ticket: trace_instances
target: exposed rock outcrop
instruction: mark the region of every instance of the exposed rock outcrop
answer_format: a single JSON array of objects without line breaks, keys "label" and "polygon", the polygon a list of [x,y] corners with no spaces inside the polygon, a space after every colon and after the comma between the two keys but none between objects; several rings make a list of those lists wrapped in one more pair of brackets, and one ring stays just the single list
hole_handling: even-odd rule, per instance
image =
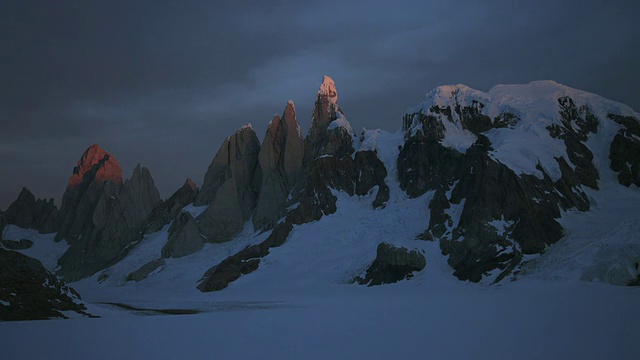
[{"label": "exposed rock outcrop", "polygon": [[149,234],[161,230],[163,226],[169,223],[176,218],[183,208],[187,205],[193,203],[198,193],[198,189],[195,183],[188,177],[185,184],[180,188],[166,200],[158,204],[153,210],[151,214],[146,228],[145,233]]},{"label": "exposed rock outcrop", "polygon": [[304,149],[305,153],[304,159],[304,163],[308,164],[318,157],[327,154],[324,150],[329,139],[326,135],[330,123],[337,119],[342,112],[338,106],[337,102],[338,98],[337,91],[334,81],[330,77],[325,75],[323,81],[317,94],[310,127],[308,134],[305,139],[305,145]]},{"label": "exposed rock outcrop", "polygon": [[27,189],[23,188],[17,198],[7,209],[4,213],[4,221],[8,224],[12,224],[22,228],[29,228],[38,230],[42,234],[55,232],[55,227],[58,210],[54,204],[52,199],[47,200],[41,199],[36,200],[34,195]]},{"label": "exposed rock outcrop", "polygon": [[204,275],[197,287],[200,291],[205,292],[218,291],[226,288],[228,284],[236,280],[242,275],[249,274],[257,269],[261,258],[269,254],[269,248],[278,247],[283,244],[286,240],[293,227],[290,223],[285,222],[276,225],[267,239],[260,244],[247,247],[238,253],[227,258],[217,265],[209,269]]},{"label": "exposed rock outcrop", "polygon": [[[135,243],[142,238],[143,228],[152,211],[160,201],[160,196],[149,171],[139,165],[134,169],[132,177],[123,184],[113,175],[121,173],[114,158],[94,145],[86,151],[75,170],[63,199],[63,205],[61,209],[62,225],[56,239],[66,239],[70,246],[68,250],[59,261],[61,268],[60,273],[66,280],[76,280],[90,275],[113,264],[123,258]],[[84,174],[82,179],[77,178],[77,174]],[[88,170],[86,164],[93,164]],[[76,209],[72,208],[75,203]]]},{"label": "exposed rock outcrop", "polygon": [[72,311],[85,316],[92,316],[86,312],[86,306],[80,302],[80,296],[75,290],[67,286],[54,275],[47,271],[39,261],[14,251],[5,250],[0,247],[0,321],[17,320],[41,320],[55,318],[68,318],[63,312]]},{"label": "exposed rock outcrop", "polygon": [[251,216],[255,208],[262,180],[262,173],[258,161],[260,146],[258,139],[251,126],[245,126],[231,137],[227,138],[209,166],[201,191],[197,194],[195,205],[210,205],[197,219],[201,233],[209,242],[221,242],[228,241],[242,231],[244,224]]},{"label": "exposed rock outcrop", "polygon": [[618,180],[622,185],[629,186],[632,184],[640,188],[640,120],[634,117],[609,114],[609,118],[619,124],[621,128],[614,137],[610,147],[610,165],[612,170],[618,173]]},{"label": "exposed rock outcrop", "polygon": [[238,195],[244,218],[248,219],[251,214],[258,196],[261,179],[261,173],[258,164],[258,157],[260,150],[260,143],[252,127],[249,125],[244,127],[226,139],[216,154],[205,175],[204,181],[195,201],[196,206],[208,205],[214,201],[218,190],[227,180],[232,179],[236,184]]},{"label": "exposed rock outcrop", "polygon": [[221,185],[218,189],[214,200],[204,212],[198,217],[200,233],[205,236],[206,241],[218,243],[228,241],[241,232],[243,228],[245,221],[242,210],[242,205],[239,197],[236,179],[230,178]]},{"label": "exposed rock outcrop", "polygon": [[105,183],[112,183],[111,189],[117,189],[122,183],[122,172],[119,164],[115,158],[105,151],[99,145],[93,144],[85,151],[74,169],[63,197],[57,222],[58,233],[56,239],[68,239],[80,236],[86,227],[90,225],[93,212],[101,196],[103,196]]},{"label": "exposed rock outcrop", "polygon": [[133,281],[138,282],[143,280],[147,278],[149,274],[150,274],[159,268],[164,266],[166,262],[163,258],[159,258],[161,259],[156,259],[149,262],[145,264],[132,273],[128,274],[126,281]]},{"label": "exposed rock outcrop", "polygon": [[289,194],[301,175],[304,153],[304,141],[300,133],[300,126],[296,118],[295,108],[293,102],[289,100],[281,119],[276,115],[269,125],[259,153],[259,163],[262,170],[262,183],[259,196],[253,216],[253,222],[255,230],[264,229],[271,229],[274,225],[284,214],[288,201]]},{"label": "exposed rock outcrop", "polygon": [[24,250],[32,247],[34,242],[28,239],[22,239],[18,241],[5,239],[0,239],[0,245],[4,247],[9,250]]},{"label": "exposed rock outcrop", "polygon": [[[557,114],[550,111],[540,115],[552,123],[546,129],[551,138],[561,140],[566,148],[566,156],[561,153],[554,158],[559,168],[554,180],[539,161],[536,168],[540,176],[524,173],[519,174],[495,158],[492,144],[485,132],[502,127],[513,128],[522,121],[518,116],[504,110],[492,118],[484,110],[492,100],[491,96],[461,85],[441,87],[430,93],[418,111],[408,113],[404,118],[405,140],[398,159],[398,174],[401,186],[412,198],[432,190],[434,194],[429,206],[431,214],[428,230],[419,238],[427,240],[439,240],[443,253],[449,256],[448,262],[455,270],[454,274],[463,280],[480,281],[484,276],[492,274],[493,281],[498,281],[511,272],[521,261],[523,254],[539,253],[562,237],[563,229],[555,219],[560,218],[560,209],[588,210],[590,205],[583,186],[598,190],[599,174],[593,163],[593,154],[585,144],[597,132],[599,120],[588,105],[576,103],[571,96],[563,95],[542,100],[536,97],[534,101],[548,101],[549,106],[556,102]],[[523,91],[540,91],[554,95],[571,93],[567,88],[553,82],[538,82]],[[460,142],[476,139],[467,149]],[[502,104],[503,108],[519,112],[516,108]],[[488,113],[496,114],[496,106]],[[531,93],[521,93],[525,97]]]},{"label": "exposed rock outcrop", "polygon": [[409,250],[403,247],[397,247],[391,244],[382,242],[378,245],[376,258],[367,270],[364,278],[358,277],[355,279],[359,284],[371,286],[393,283],[413,277],[413,271],[419,271],[425,268],[426,264],[426,260],[424,256],[416,250]]},{"label": "exposed rock outcrop", "polygon": [[[317,95],[310,131],[304,142],[304,160],[295,152],[303,147],[300,141],[293,103],[289,101],[282,120],[277,117],[271,122],[260,155],[260,162],[263,172],[261,195],[266,200],[273,198],[282,199],[276,204],[262,204],[259,212],[264,214],[265,208],[280,210],[271,215],[271,220],[264,221],[265,217],[254,218],[254,225],[268,227],[269,223],[282,218],[283,210],[287,209],[285,221],[276,225],[268,239],[261,244],[251,246],[228,258],[207,272],[198,288],[202,291],[216,291],[224,288],[243,274],[248,274],[259,267],[259,258],[266,256],[269,248],[283,244],[294,225],[319,220],[322,216],[335,213],[337,197],[331,191],[338,190],[351,195],[366,195],[377,185],[378,191],[373,207],[384,206],[389,197],[389,189],[385,182],[386,170],[374,150],[357,152],[354,160],[353,129],[337,106],[337,91],[333,80],[326,75]],[[210,212],[210,222],[223,217],[223,212],[237,212],[238,205],[231,198],[224,201],[215,200],[201,218]],[[199,225],[202,232],[206,236],[202,220]],[[226,205],[216,208],[218,202]],[[212,208],[218,213],[215,217]]]},{"label": "exposed rock outcrop", "polygon": [[172,224],[168,232],[168,240],[162,251],[162,256],[166,258],[170,257],[177,258],[191,254],[198,251],[203,247],[204,239],[200,233],[198,226],[195,220],[189,212],[183,211],[178,216]]}]

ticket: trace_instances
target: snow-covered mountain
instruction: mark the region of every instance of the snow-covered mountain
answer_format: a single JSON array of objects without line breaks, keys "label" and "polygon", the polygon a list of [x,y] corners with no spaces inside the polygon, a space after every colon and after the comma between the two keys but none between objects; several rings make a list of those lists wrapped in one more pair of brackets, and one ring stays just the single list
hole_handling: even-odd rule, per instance
[{"label": "snow-covered mountain", "polygon": [[[35,199],[26,189],[2,216],[2,245],[40,259],[47,268],[71,282],[89,302],[127,301],[188,294],[202,300],[201,291],[266,292],[273,287],[286,291],[344,284],[380,284],[405,280],[427,288],[460,280],[490,284],[539,279],[600,281],[618,285],[637,284],[640,258],[640,115],[625,105],[548,80],[521,85],[499,85],[484,93],[463,85],[441,86],[428,93],[423,102],[407,111],[395,134],[380,130],[354,131],[339,105],[335,81],[325,76],[318,92],[308,135],[303,137],[292,100],[287,103],[282,117],[274,117],[261,144],[250,125],[227,138],[213,159],[200,189],[190,179],[166,201],[160,199],[148,169],[139,166],[125,182],[115,157],[93,144],[82,156],[70,180],[59,211],[49,202]],[[3,293],[2,301],[12,301]]]}]

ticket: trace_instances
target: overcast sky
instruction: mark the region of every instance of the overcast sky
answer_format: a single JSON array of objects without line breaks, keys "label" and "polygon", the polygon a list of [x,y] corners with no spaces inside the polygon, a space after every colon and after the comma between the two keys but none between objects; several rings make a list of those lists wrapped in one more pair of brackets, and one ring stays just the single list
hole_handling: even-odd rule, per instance
[{"label": "overcast sky", "polygon": [[261,141],[273,114],[281,114],[288,99],[294,100],[303,130],[308,129],[315,95],[324,73],[336,80],[340,105],[354,127],[381,128],[394,131],[401,127],[404,110],[419,103],[427,92],[438,85],[462,83],[484,91],[499,83],[520,83],[549,78],[569,86],[594,92],[640,110],[640,48],[639,1],[488,0],[482,1],[210,1],[54,1],[4,0],[0,4],[0,208],[5,209],[25,185],[38,197],[54,197],[58,205],[76,161],[90,144],[98,143],[117,158],[128,178],[137,162],[149,168],[164,199],[190,177],[200,186],[209,164],[224,139],[246,123],[252,123]]}]

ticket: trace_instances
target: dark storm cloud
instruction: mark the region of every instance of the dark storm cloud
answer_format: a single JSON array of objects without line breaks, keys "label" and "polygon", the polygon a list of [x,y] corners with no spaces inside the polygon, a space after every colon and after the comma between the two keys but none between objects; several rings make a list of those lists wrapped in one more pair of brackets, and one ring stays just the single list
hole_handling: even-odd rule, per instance
[{"label": "dark storm cloud", "polygon": [[636,2],[491,0],[487,1],[280,1],[276,2],[164,1],[4,1],[0,7],[2,52],[0,71],[2,78],[0,116],[0,207],[5,208],[25,184],[41,197],[60,197],[75,162],[85,148],[96,141],[117,157],[127,177],[137,161],[150,168],[164,197],[190,176],[200,183],[207,166],[224,138],[249,121],[261,138],[273,113],[281,113],[288,99],[294,99],[303,129],[307,129],[315,93],[322,74],[332,75],[338,86],[340,104],[355,127],[398,129],[404,109],[420,102],[427,91],[440,84],[463,83],[485,91],[497,83],[519,83],[548,78],[640,108],[640,101],[634,90],[640,80],[640,51],[635,43],[640,35],[634,16],[640,9]]}]

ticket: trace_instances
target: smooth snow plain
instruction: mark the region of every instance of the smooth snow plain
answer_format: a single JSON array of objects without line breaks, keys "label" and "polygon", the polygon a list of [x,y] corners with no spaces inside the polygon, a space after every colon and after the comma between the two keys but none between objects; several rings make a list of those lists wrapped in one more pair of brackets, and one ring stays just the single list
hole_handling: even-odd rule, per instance
[{"label": "smooth snow plain", "polygon": [[[334,192],[338,199],[337,212],[316,222],[295,227],[286,243],[261,260],[258,270],[235,281],[224,291],[203,294],[194,288],[205,270],[246,246],[263,241],[269,233],[255,234],[249,222],[236,240],[223,244],[207,244],[200,252],[178,259],[168,259],[165,265],[138,283],[124,281],[128,273],[157,258],[167,238],[167,228],[145,237],[122,262],[91,277],[71,284],[82,296],[91,313],[102,317],[95,320],[76,316],[66,320],[0,323],[0,353],[3,359],[178,359],[240,358],[247,359],[385,359],[408,358],[449,359],[640,359],[640,289],[581,280],[586,270],[602,258],[602,251],[611,250],[613,262],[623,250],[640,246],[640,190],[618,186],[603,157],[596,154],[595,162],[601,173],[600,191],[589,192],[593,210],[589,212],[565,212],[560,219],[567,235],[543,254],[529,257],[517,274],[495,285],[460,282],[453,275],[437,243],[414,240],[428,225],[430,192],[417,199],[408,199],[397,183],[395,162],[404,134],[369,129],[355,149],[376,150],[387,168],[391,197],[386,208],[374,210],[371,206],[376,192],[360,197]],[[408,281],[371,288],[350,283],[356,275],[361,275],[375,257],[376,246],[383,241],[421,251],[427,259],[427,266]],[[24,253],[41,259],[51,271],[67,245],[53,242],[53,238],[10,226],[6,231],[25,238],[33,238],[35,246]],[[159,315],[151,310],[128,311],[108,303],[121,303],[141,309],[172,309],[191,310],[199,313],[186,315]],[[110,275],[102,283],[97,281],[101,273]],[[191,207],[186,209],[194,214],[204,209]]]}]

